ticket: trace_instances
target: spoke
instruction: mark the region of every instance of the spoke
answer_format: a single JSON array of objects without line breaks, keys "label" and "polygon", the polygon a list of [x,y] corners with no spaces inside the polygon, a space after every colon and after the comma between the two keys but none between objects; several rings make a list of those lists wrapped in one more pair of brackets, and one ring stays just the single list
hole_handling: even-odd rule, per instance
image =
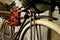
[{"label": "spoke", "polygon": [[34,40],[35,40],[35,25],[34,27]]},{"label": "spoke", "polygon": [[31,14],[30,19],[31,17],[30,22],[30,36],[31,34],[30,39],[32,40],[32,20],[31,22],[32,18],[32,14],[30,10],[29,9],[30,16]]},{"label": "spoke", "polygon": [[37,36],[37,40],[39,40],[39,36],[37,26],[36,24],[36,30]]},{"label": "spoke", "polygon": [[33,17],[34,25],[34,40],[35,40],[35,28],[36,30],[35,21],[35,13],[33,13]]},{"label": "spoke", "polygon": [[39,25],[40,36],[40,40],[42,40],[41,31],[41,26]]}]

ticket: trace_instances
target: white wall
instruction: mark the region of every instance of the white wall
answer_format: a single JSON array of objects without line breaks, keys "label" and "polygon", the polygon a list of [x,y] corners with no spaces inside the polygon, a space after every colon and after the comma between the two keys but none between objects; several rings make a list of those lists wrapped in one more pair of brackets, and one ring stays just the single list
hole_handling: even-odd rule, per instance
[{"label": "white wall", "polygon": [[7,3],[8,4],[12,3],[14,0],[0,0],[0,2],[4,3],[3,4]]},{"label": "white wall", "polygon": [[0,0],[0,2],[2,2],[4,4],[8,4],[9,5],[14,1],[15,1],[16,5],[17,6],[21,7],[21,2],[19,0]]},{"label": "white wall", "polygon": [[16,6],[21,7],[22,6],[20,1],[19,0],[15,0]]},{"label": "white wall", "polygon": [[57,6],[56,9],[53,14],[54,18],[55,17],[59,19],[57,21],[53,21],[56,23],[60,25],[60,16],[59,11]]}]

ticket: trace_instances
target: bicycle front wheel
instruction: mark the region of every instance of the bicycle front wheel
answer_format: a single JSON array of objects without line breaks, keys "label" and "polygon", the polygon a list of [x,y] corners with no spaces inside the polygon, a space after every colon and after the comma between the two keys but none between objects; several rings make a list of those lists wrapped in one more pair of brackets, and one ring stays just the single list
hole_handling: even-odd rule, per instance
[{"label": "bicycle front wheel", "polygon": [[[41,36],[43,36],[41,35],[42,33],[39,32],[43,32],[40,30],[42,26],[45,27],[49,28],[58,34],[60,38],[60,26],[54,23],[53,22],[47,21],[45,20],[45,21],[44,20],[35,20],[35,26],[33,26],[34,25],[34,21],[32,21],[32,35],[30,35],[31,33],[29,32],[30,31],[30,23],[29,23],[23,29],[22,32],[21,32],[19,40],[45,40],[45,39],[43,39]],[[34,27],[36,27],[34,31]],[[40,36],[39,35],[40,35]],[[46,40],[47,40],[47,39]],[[56,39],[55,39],[56,40]],[[57,40],[58,40],[58,39]],[[60,39],[59,39],[60,40]]]}]

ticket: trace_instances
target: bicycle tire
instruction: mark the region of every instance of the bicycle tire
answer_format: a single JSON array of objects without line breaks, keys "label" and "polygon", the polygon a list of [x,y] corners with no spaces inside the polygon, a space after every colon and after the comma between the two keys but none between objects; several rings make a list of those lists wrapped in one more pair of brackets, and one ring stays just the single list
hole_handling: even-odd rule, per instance
[{"label": "bicycle tire", "polygon": [[[56,33],[60,35],[60,26],[57,24],[53,22],[48,21],[44,20],[46,21],[42,20],[38,20],[40,19],[36,20],[35,19],[35,24],[38,24],[43,25],[51,29],[56,32]],[[22,40],[23,35],[30,26],[30,23],[28,23],[23,29],[20,35],[20,36],[19,40]],[[32,20],[32,24],[33,26],[33,22]]]}]

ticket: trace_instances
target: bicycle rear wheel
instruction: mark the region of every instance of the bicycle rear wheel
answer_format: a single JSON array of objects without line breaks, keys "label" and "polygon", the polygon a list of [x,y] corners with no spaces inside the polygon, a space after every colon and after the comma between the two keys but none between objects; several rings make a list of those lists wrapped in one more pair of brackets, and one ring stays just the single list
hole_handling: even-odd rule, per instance
[{"label": "bicycle rear wheel", "polygon": [[[34,22],[32,21],[32,29],[33,31],[32,31],[32,35],[30,35],[31,33],[30,33],[30,23],[27,24],[23,29],[20,35],[20,37],[19,40],[31,40],[32,37],[32,40],[45,40],[45,39],[42,38],[42,35],[41,35],[42,33],[39,32],[43,32],[41,31],[41,27],[46,27],[49,28],[54,31],[54,34],[56,32],[58,34],[58,37],[59,39],[57,39],[57,40],[60,40],[59,36],[60,37],[60,26],[52,22],[49,21],[43,21],[43,20],[35,20],[35,26],[33,26],[34,25]],[[34,27],[36,27],[34,32]],[[45,37],[47,37],[46,35]],[[48,39],[46,38],[46,40]],[[53,39],[53,38],[51,40]],[[57,37],[56,37],[57,38]],[[56,40],[56,39],[55,39]]]}]

